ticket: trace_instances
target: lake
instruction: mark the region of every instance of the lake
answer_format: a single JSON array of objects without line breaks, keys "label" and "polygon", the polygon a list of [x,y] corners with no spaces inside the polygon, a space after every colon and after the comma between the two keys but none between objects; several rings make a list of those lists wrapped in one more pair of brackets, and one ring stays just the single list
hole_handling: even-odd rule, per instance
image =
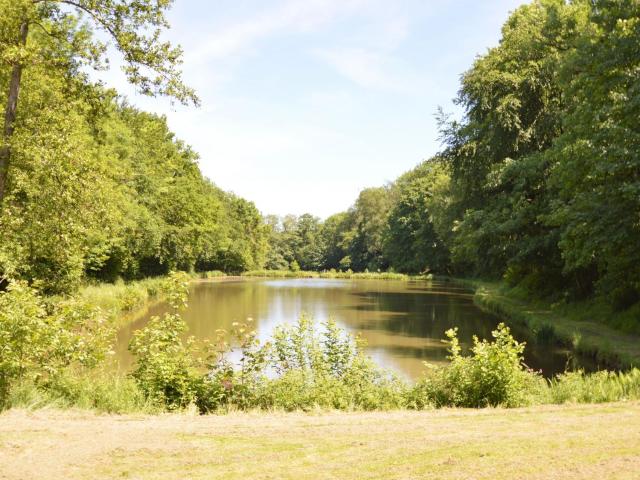
[{"label": "lake", "polygon": [[[472,292],[452,281],[430,280],[410,281],[374,280],[302,279],[248,279],[246,280],[217,282],[205,281],[194,283],[191,288],[188,308],[182,313],[191,334],[199,338],[214,338],[216,329],[230,329],[232,323],[253,319],[260,339],[268,340],[277,324],[294,323],[303,312],[319,323],[331,317],[342,327],[354,333],[360,333],[367,342],[368,353],[378,363],[408,378],[417,378],[425,369],[423,362],[442,363],[446,361],[446,346],[441,341],[447,328],[458,327],[462,346],[470,346],[473,334],[487,339],[500,320],[474,306]],[[526,331],[516,328],[513,333],[520,340],[528,340],[525,362],[529,367],[542,370],[546,377],[564,371],[567,365],[590,368],[589,362],[574,355],[568,350],[552,346],[542,346],[529,339]],[[126,348],[133,331],[143,327],[151,316],[163,314],[168,308],[163,304],[155,304],[120,331],[116,354],[122,368],[130,368],[131,360]]]}]

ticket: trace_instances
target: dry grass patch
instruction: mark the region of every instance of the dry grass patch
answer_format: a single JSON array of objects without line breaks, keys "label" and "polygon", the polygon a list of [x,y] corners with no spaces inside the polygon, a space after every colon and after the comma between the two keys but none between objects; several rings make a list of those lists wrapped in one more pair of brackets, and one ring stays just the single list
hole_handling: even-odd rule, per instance
[{"label": "dry grass patch", "polygon": [[640,402],[615,404],[556,406],[522,409],[448,410],[424,412],[293,414],[236,414],[201,417],[183,415],[141,416],[104,416],[82,413],[9,411],[0,417],[0,479],[95,479],[120,478],[143,479],[388,479],[549,479],[635,479],[640,468]]}]

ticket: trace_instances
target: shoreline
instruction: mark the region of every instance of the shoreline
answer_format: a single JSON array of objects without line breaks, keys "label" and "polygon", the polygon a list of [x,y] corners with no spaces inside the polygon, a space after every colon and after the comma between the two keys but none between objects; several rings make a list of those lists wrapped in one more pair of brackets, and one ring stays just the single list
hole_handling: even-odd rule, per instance
[{"label": "shoreline", "polygon": [[[525,327],[536,341],[556,343],[556,345],[569,348],[602,364],[603,367],[623,370],[640,366],[640,336],[623,332],[613,328],[600,321],[584,319],[577,320],[569,318],[555,305],[541,300],[525,300],[509,293],[503,283],[456,277],[425,275],[415,276],[405,274],[369,272],[360,273],[346,272],[310,272],[268,271],[264,270],[247,272],[239,275],[225,275],[218,272],[192,273],[191,283],[210,283],[239,282],[262,278],[303,279],[390,280],[396,281],[427,280],[445,280],[454,282],[469,289],[473,294],[474,304],[484,311],[492,314],[507,323]],[[136,300],[131,307],[112,310],[110,315],[118,329],[133,321],[163,300],[163,296],[157,287],[166,277],[155,277],[116,286],[121,289],[134,289],[141,285],[152,283],[154,291],[143,298]],[[112,284],[104,284],[105,290],[117,287]],[[573,308],[570,304],[566,308]]]},{"label": "shoreline", "polygon": [[[526,327],[534,337],[541,341],[553,342],[558,345],[570,348],[578,353],[592,358],[607,368],[626,370],[640,365],[640,336],[619,331],[597,320],[585,319],[578,320],[570,318],[556,306],[551,303],[540,300],[525,300],[508,293],[504,284],[472,279],[451,278],[474,290],[474,303],[484,311],[496,315],[507,323],[513,323]],[[565,307],[578,309],[579,305],[569,305]]]}]

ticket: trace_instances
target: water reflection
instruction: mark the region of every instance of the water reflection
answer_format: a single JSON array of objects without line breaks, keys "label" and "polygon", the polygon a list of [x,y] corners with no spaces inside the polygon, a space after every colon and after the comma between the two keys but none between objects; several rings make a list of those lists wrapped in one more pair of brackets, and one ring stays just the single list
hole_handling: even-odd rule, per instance
[{"label": "water reflection", "polygon": [[[448,328],[457,326],[463,347],[470,345],[473,335],[489,339],[491,330],[499,323],[496,318],[481,311],[473,304],[472,295],[465,289],[451,282],[435,281],[410,281],[307,279],[285,279],[281,280],[252,280],[220,283],[204,282],[193,284],[189,300],[189,308],[183,313],[192,334],[200,338],[213,337],[217,328],[230,329],[232,322],[254,318],[260,339],[267,340],[278,324],[295,322],[302,313],[308,314],[317,322],[322,322],[331,316],[340,326],[359,333],[367,340],[369,353],[376,361],[409,377],[418,377],[424,370],[423,362],[441,363],[446,361],[446,347],[440,340]],[[537,346],[531,341],[527,348],[526,363],[550,376],[565,369],[569,353],[556,348]],[[124,369],[129,367],[131,360],[126,350],[126,345],[134,330],[141,328],[151,316],[164,314],[166,307],[158,304],[119,333],[117,356]],[[515,329],[516,336],[523,340],[527,333]],[[589,367],[583,359],[581,365]]]}]

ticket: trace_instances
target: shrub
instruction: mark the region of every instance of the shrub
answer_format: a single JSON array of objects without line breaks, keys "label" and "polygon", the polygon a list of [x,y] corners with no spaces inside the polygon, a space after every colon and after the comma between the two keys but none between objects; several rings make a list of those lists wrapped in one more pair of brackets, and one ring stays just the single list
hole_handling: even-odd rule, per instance
[{"label": "shrub", "polygon": [[[252,330],[252,320],[248,319],[247,323],[233,322],[231,332],[219,329],[214,343],[207,346],[207,373],[202,382],[197,403],[201,412],[210,412],[224,405],[232,405],[239,408],[249,408],[256,405],[257,392],[266,379],[265,372],[267,367],[270,344],[262,345],[257,339],[255,330]],[[240,358],[235,364],[230,358],[235,348]],[[231,336],[231,340],[227,341],[228,332]]]},{"label": "shrub", "polygon": [[541,388],[542,380],[540,376],[529,370],[522,363],[523,359],[524,343],[516,342],[507,326],[501,324],[491,333],[495,340],[491,342],[473,337],[472,356],[462,356],[456,329],[450,329],[446,333],[451,363],[445,367],[435,368],[424,379],[417,383],[409,397],[410,403],[415,407],[422,407],[428,404],[432,404],[437,407],[445,406],[468,407],[504,406],[513,407],[524,405],[531,402],[533,392]]},{"label": "shrub", "polygon": [[177,311],[185,307],[188,290],[188,277],[183,273],[171,273],[165,287],[166,300],[173,310],[162,317],[153,317],[144,329],[135,332],[129,346],[130,351],[136,356],[136,367],[131,374],[148,400],[169,410],[177,410],[197,401],[197,392],[201,389],[201,376],[198,370],[195,356],[194,339],[190,337],[183,341],[182,336],[187,329],[186,324]]},{"label": "shrub", "polygon": [[69,366],[94,367],[102,360],[111,347],[110,342],[113,332],[106,324],[104,316],[99,308],[91,307],[74,299],[69,299],[47,302],[32,288],[22,282],[10,282],[6,291],[0,293],[0,409],[5,407],[13,385],[23,380],[28,380],[39,386],[54,380]]},{"label": "shrub", "polygon": [[280,326],[274,335],[271,366],[278,376],[266,382],[260,396],[260,406],[270,408],[282,408],[286,410],[307,409],[316,407],[342,409],[380,409],[399,408],[402,404],[405,385],[393,375],[378,368],[363,352],[364,343],[358,338],[352,337],[330,320],[322,325],[322,331],[318,332],[309,318],[303,315],[295,326]]}]

